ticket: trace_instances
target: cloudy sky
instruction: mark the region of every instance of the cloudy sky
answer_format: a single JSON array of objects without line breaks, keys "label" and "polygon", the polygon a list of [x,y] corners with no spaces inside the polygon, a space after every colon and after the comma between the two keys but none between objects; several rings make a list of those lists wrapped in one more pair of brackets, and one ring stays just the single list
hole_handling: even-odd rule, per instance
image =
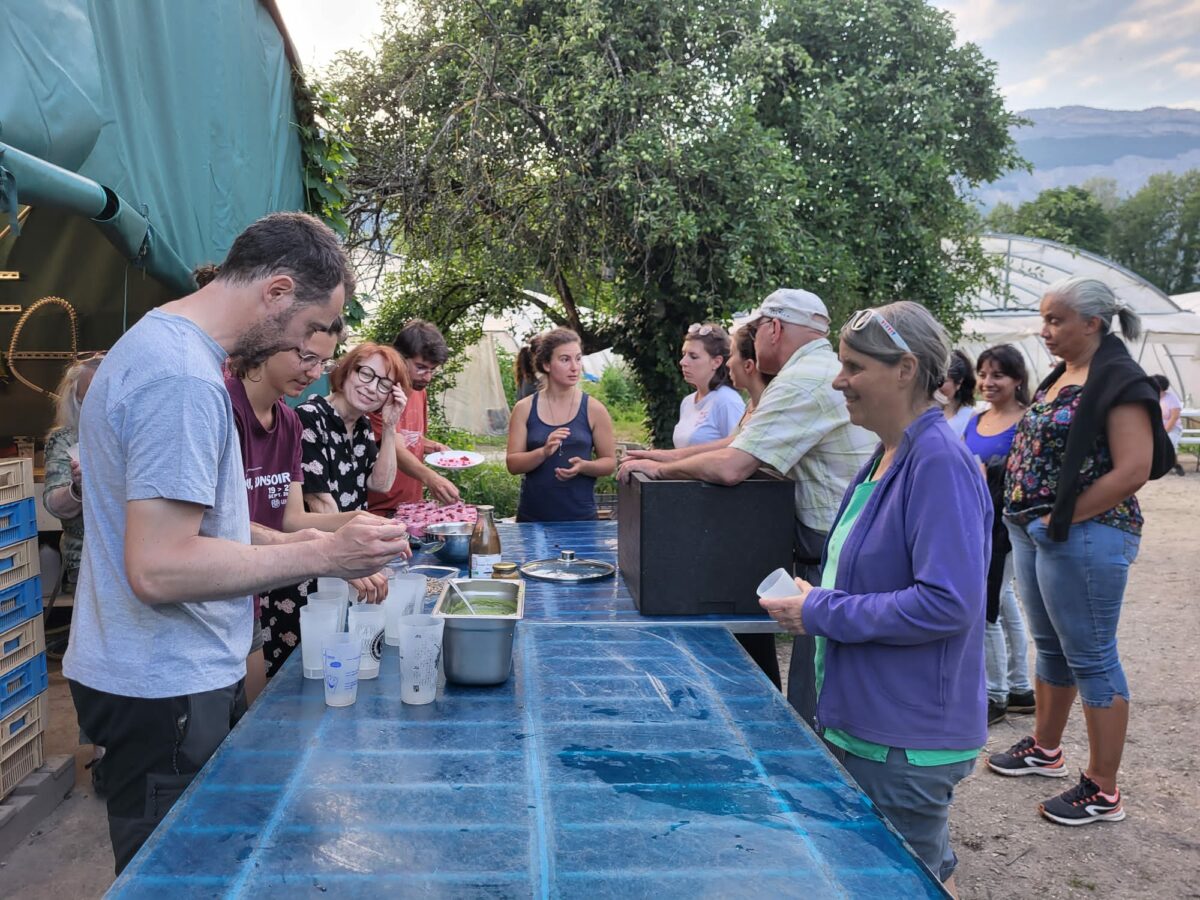
[{"label": "cloudy sky", "polygon": [[[1079,104],[1111,109],[1141,109],[1157,105],[1200,109],[1200,0],[961,0],[935,0],[934,4],[952,14],[961,40],[976,42],[998,65],[998,80],[1012,110]],[[300,54],[308,66],[322,67],[338,49],[366,46],[379,21],[379,0],[341,0],[332,16],[327,0],[278,0],[286,23]]]}]

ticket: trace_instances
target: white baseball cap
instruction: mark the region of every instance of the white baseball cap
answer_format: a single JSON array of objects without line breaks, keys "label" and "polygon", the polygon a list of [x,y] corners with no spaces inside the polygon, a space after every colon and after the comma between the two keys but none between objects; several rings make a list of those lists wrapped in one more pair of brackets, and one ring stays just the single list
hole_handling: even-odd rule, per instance
[{"label": "white baseball cap", "polygon": [[785,322],[810,328],[827,335],[830,328],[830,319],[828,311],[822,300],[814,293],[800,289],[781,288],[766,297],[759,309],[752,315],[756,317],[775,318]]}]

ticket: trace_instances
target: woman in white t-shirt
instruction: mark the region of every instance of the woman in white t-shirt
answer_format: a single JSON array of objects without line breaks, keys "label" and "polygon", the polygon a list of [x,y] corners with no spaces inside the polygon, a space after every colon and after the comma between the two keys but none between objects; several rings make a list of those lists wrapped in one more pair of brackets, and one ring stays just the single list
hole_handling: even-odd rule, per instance
[{"label": "woman in white t-shirt", "polygon": [[952,430],[957,436],[962,437],[970,420],[974,413],[974,397],[976,382],[973,364],[969,356],[962,351],[957,349],[952,351],[945,379],[933,397],[944,406],[943,412]]},{"label": "woman in white t-shirt", "polygon": [[684,339],[680,364],[684,380],[696,390],[681,401],[679,421],[674,429],[673,442],[676,449],[726,438],[736,429],[745,410],[745,404],[741,396],[731,385],[728,363],[731,347],[729,334],[720,325],[696,323],[690,326]]},{"label": "woman in white t-shirt", "polygon": [[[1163,375],[1158,374],[1150,376],[1159,391],[1163,424],[1173,448],[1177,451],[1183,434],[1182,408],[1182,402],[1177,394],[1171,388],[1169,380]],[[1181,477],[1185,474],[1182,465],[1176,462],[1173,471]]]}]

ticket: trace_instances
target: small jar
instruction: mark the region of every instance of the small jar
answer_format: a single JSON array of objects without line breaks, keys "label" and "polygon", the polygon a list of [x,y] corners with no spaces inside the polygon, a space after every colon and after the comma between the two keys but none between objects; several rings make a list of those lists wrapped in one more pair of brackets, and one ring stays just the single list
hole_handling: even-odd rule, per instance
[{"label": "small jar", "polygon": [[493,565],[490,578],[504,580],[520,580],[517,564],[510,562],[500,562]]}]

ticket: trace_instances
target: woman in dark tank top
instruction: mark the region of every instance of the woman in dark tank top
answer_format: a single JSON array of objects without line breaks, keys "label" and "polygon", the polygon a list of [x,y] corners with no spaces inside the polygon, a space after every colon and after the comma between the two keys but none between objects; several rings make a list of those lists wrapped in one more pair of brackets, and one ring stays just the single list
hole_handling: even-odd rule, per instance
[{"label": "woman in dark tank top", "polygon": [[613,473],[615,466],[615,442],[611,418],[604,405],[578,388],[583,373],[581,341],[574,332],[560,327],[534,339],[532,348],[536,369],[544,375],[542,388],[517,402],[510,419],[506,463],[510,473],[523,475],[517,514],[518,522],[587,520],[596,518],[594,487],[596,478]]}]

